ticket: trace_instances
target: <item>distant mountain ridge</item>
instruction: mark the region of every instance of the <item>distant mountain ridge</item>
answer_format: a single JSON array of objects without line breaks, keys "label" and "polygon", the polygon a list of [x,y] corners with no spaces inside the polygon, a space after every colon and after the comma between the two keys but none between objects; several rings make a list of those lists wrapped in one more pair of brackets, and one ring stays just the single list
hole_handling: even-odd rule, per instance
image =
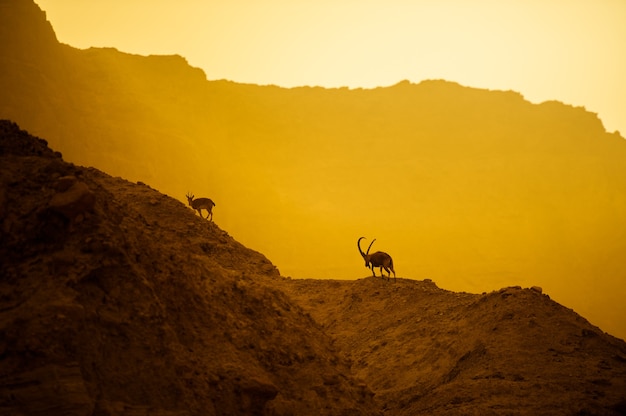
[{"label": "distant mountain ridge", "polygon": [[608,134],[595,114],[554,101],[533,105],[516,92],[478,90],[446,81],[402,82],[390,87],[362,90],[261,86],[206,80],[204,73],[177,56],[137,56],[100,48],[79,50],[58,43],[44,13],[30,0],[0,2],[0,90],[0,115],[47,139],[68,161],[97,167],[115,175],[152,184],[161,191],[182,200],[187,191],[216,200],[215,221],[243,241],[267,254],[285,274],[297,277],[354,278],[363,274],[362,264],[354,243],[358,237],[377,238],[376,248],[392,253],[399,276],[431,277],[447,288],[481,293],[509,285],[542,286],[550,294],[613,334],[626,337],[626,306],[621,299],[626,283],[626,270],[622,259],[626,246],[626,141],[618,134]]}]

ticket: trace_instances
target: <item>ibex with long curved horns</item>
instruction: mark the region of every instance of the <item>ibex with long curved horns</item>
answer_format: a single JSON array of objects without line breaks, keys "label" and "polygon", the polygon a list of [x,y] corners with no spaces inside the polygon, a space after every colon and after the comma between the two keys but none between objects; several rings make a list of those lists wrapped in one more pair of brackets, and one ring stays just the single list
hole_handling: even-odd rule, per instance
[{"label": "ibex with long curved horns", "polygon": [[387,280],[391,278],[390,277],[392,271],[394,275],[394,281],[395,283],[396,275],[393,266],[393,261],[390,255],[386,253],[379,251],[369,255],[369,252],[371,247],[375,241],[375,239],[371,242],[365,254],[360,247],[360,241],[366,237],[360,237],[357,243],[358,248],[360,253],[365,261],[365,266],[371,269],[373,273],[374,277],[376,277],[374,269],[375,267],[379,267],[381,275],[381,278],[384,278],[383,271],[382,273],[383,267],[388,274]]},{"label": "ibex with long curved horns", "polygon": [[196,210],[201,217],[204,218],[201,212],[202,209],[205,209],[207,211],[207,215],[206,219],[212,221],[212,209],[215,204],[211,199],[207,198],[200,198],[194,199],[194,195],[188,192],[186,196],[187,196],[189,206]]}]

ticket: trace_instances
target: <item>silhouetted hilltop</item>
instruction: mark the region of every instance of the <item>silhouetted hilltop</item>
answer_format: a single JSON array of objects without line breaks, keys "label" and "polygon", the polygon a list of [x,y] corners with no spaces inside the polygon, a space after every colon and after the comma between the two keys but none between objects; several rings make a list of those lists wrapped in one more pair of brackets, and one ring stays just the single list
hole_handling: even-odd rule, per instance
[{"label": "silhouetted hilltop", "polygon": [[248,246],[253,246],[272,258],[286,276],[322,278],[357,278],[363,269],[354,243],[358,237],[377,238],[376,248],[392,253],[399,275],[434,279],[445,288],[479,293],[507,286],[542,286],[557,301],[569,305],[608,332],[626,337],[626,305],[621,297],[626,289],[626,232],[626,141],[617,133],[607,133],[596,113],[554,101],[534,105],[515,92],[477,89],[438,79],[415,84],[405,81],[389,87],[370,89],[285,88],[206,80],[204,73],[177,56],[136,56],[105,48],[77,49],[57,43],[44,15],[30,0],[2,2],[0,38],[0,115],[45,138],[68,160],[135,181],[141,181],[182,200],[188,190],[216,201],[215,221]]},{"label": "silhouetted hilltop", "polygon": [[190,208],[142,183],[131,183],[96,170],[67,163],[42,140],[29,135],[12,122],[0,121],[0,391],[0,414],[49,415],[365,415],[464,414],[571,415],[626,415],[626,343],[606,334],[574,312],[549,299],[539,288],[524,289],[513,287],[481,295],[443,291],[431,281],[369,278],[352,281],[284,279],[265,256],[241,245],[215,224],[199,218]]}]

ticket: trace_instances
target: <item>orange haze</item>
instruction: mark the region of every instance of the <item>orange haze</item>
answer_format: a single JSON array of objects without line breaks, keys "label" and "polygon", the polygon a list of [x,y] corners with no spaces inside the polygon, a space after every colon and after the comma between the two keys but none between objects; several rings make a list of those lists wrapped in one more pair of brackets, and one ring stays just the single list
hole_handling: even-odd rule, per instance
[{"label": "orange haze", "polygon": [[[207,81],[201,71],[188,69],[180,58],[143,58],[97,49],[68,53],[85,67],[66,79],[72,65],[61,66],[62,91],[41,111],[26,111],[13,117],[24,128],[49,140],[69,161],[95,166],[112,174],[143,181],[185,203],[186,191],[215,200],[214,221],[243,243],[267,255],[287,277],[356,278],[368,275],[356,247],[357,237],[378,238],[373,249],[391,252],[399,276],[417,279],[430,278],[446,289],[483,292],[509,285],[542,286],[548,294],[612,333],[625,337],[626,243],[626,145],[622,136],[604,131],[626,130],[625,2],[619,1],[477,1],[431,1],[301,2],[101,1],[39,0],[61,41],[77,47],[108,46],[139,54],[179,53],[204,70],[210,80],[224,78],[260,84],[371,87],[400,83],[388,88],[359,89],[287,88]],[[487,91],[439,81],[418,82],[426,78],[451,80],[476,87],[522,92]],[[54,92],[53,75],[38,77]],[[588,109],[551,102],[530,104],[551,98]],[[74,81],[80,87],[74,95],[69,91]]]}]

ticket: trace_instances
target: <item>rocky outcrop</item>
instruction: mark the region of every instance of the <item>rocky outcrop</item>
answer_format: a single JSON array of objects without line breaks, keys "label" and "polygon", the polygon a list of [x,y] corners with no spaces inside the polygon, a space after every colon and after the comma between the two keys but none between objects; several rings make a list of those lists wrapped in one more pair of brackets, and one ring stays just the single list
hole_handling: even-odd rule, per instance
[{"label": "rocky outcrop", "polygon": [[95,195],[85,183],[78,181],[77,177],[67,176],[58,179],[56,186],[57,192],[52,198],[49,203],[49,209],[60,214],[66,219],[71,221],[85,213],[93,210],[95,203]]}]

